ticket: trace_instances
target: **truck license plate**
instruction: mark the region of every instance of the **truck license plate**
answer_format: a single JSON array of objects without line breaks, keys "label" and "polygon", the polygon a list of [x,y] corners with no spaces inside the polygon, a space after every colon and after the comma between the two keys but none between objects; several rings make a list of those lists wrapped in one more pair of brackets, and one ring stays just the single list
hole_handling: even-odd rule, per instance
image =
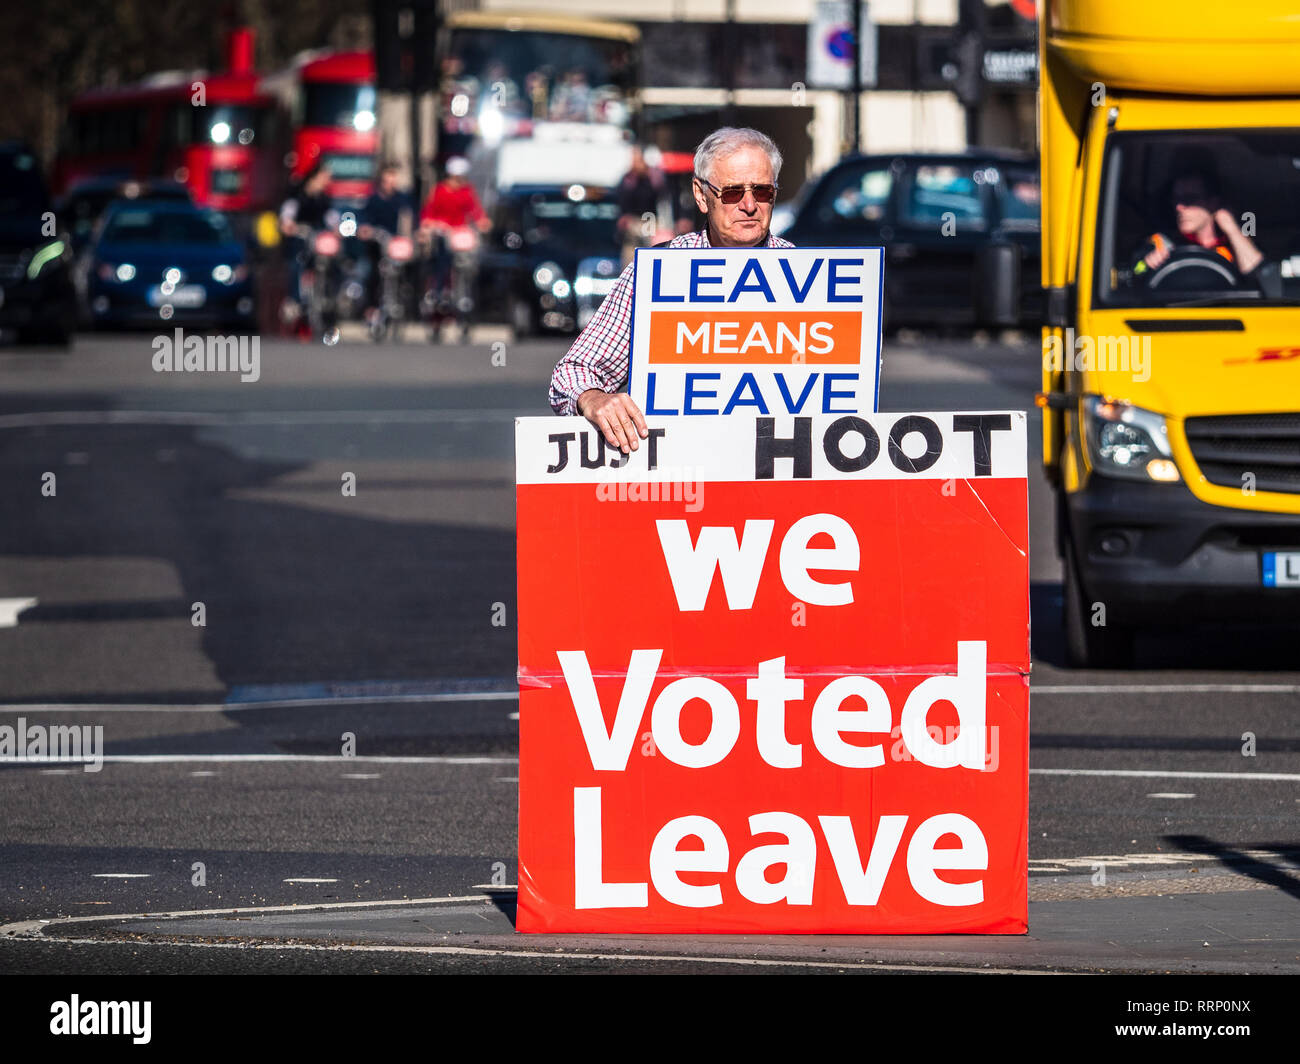
[{"label": "truck license plate", "polygon": [[1300,587],[1300,552],[1264,552],[1263,557],[1263,585],[1271,587]]}]

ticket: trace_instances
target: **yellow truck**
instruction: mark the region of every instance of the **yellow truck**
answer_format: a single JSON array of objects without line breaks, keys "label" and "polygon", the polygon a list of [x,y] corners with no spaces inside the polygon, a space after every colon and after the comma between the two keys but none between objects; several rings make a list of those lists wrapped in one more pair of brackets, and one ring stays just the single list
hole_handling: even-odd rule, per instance
[{"label": "yellow truck", "polygon": [[1040,138],[1042,185],[1042,275],[1048,307],[1043,339],[1043,462],[1057,499],[1057,540],[1064,571],[1064,622],[1069,660],[1079,666],[1126,665],[1138,629],[1180,622],[1300,619],[1300,7],[1295,0],[1039,0]]}]

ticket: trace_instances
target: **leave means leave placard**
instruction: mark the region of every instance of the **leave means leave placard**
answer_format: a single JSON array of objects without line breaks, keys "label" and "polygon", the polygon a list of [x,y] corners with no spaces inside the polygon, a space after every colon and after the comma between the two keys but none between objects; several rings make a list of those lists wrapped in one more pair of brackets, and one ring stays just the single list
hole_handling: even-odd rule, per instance
[{"label": "leave means leave placard", "polygon": [[866,413],[877,409],[880,355],[880,310],[883,270],[881,249],[665,248],[636,251],[629,393],[648,416],[689,415]]}]

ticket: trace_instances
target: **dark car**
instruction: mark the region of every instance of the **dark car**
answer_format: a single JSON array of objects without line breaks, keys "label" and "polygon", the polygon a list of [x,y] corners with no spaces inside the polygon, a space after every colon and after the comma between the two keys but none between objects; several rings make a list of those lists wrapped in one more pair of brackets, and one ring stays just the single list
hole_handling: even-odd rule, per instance
[{"label": "dark car", "polygon": [[482,255],[479,278],[479,308],[483,318],[508,321],[520,336],[543,330],[570,334],[586,326],[621,272],[620,248],[616,226],[619,215],[617,200],[605,191],[576,185],[563,187],[515,187],[499,199],[494,212],[493,239]]},{"label": "dark car", "polygon": [[245,248],[235,237],[223,214],[174,200],[119,201],[107,210],[88,251],[87,299],[90,318],[97,325],[147,325],[167,322],[252,328],[255,318],[255,308]]},{"label": "dark car", "polygon": [[65,345],[70,341],[75,315],[75,295],[71,275],[71,249],[67,234],[61,231],[34,154],[24,145],[11,143],[0,145],[0,328],[17,331],[19,342],[47,342]]},{"label": "dark car", "polygon": [[[1038,324],[1042,316],[1038,165],[1034,156],[1018,153],[973,150],[950,154],[897,154],[848,157],[804,189],[791,206],[794,218],[787,226],[775,225],[773,230],[799,246],[882,246],[885,250],[884,316],[887,327],[902,325]],[[1001,293],[1002,307],[993,283],[1001,281],[1009,290]]]},{"label": "dark car", "polygon": [[60,223],[67,229],[72,239],[74,251],[79,251],[90,241],[96,224],[108,206],[120,200],[163,199],[192,203],[190,190],[181,183],[161,179],[139,180],[103,176],[88,178],[76,183],[56,201],[55,210]]}]

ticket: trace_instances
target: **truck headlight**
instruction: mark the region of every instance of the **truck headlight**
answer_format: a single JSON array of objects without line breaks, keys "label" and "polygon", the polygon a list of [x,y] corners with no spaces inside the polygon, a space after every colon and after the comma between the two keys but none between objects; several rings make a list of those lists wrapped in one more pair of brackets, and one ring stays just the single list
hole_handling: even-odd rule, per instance
[{"label": "truck headlight", "polygon": [[1090,456],[1094,469],[1101,474],[1145,481],[1175,482],[1181,479],[1170,448],[1166,422],[1163,416],[1129,404],[1111,401],[1097,396],[1085,396],[1083,402],[1083,415]]}]

